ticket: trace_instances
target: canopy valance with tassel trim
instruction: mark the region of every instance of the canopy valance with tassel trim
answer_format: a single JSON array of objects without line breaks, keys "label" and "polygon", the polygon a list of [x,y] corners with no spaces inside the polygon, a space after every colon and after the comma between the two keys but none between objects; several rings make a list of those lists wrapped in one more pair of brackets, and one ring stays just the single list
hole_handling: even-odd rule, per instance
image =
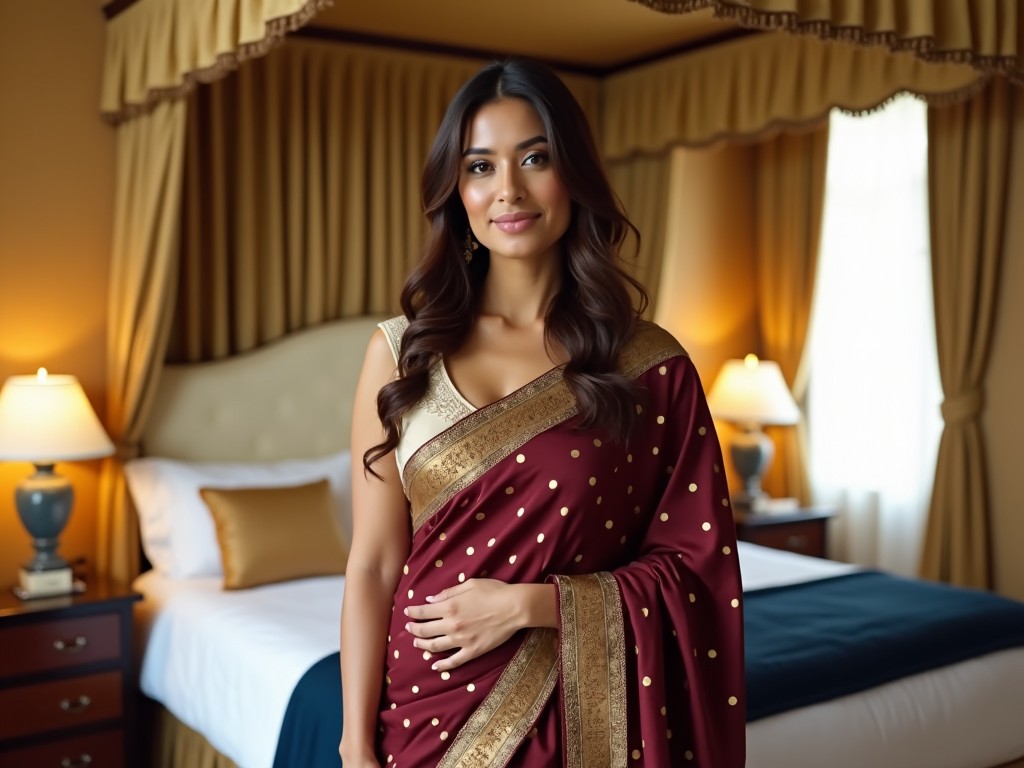
[{"label": "canopy valance with tassel trim", "polygon": [[108,17],[106,55],[101,100],[101,111],[105,119],[115,124],[147,111],[160,101],[185,95],[198,83],[215,81],[245,60],[264,55],[290,32],[303,26],[321,9],[332,4],[330,0],[140,0],[125,7],[125,2],[109,3],[104,10]]},{"label": "canopy valance with tassel trim", "polygon": [[757,141],[783,130],[796,130],[823,122],[834,106],[855,114],[875,110],[899,93],[912,93],[933,105],[962,100],[985,85],[986,77],[968,65],[949,63],[929,64],[908,53],[890,53],[884,49],[837,44],[812,38],[775,34],[754,35],[643,65],[608,77],[601,84],[600,144],[606,160],[617,160],[631,155],[658,153],[671,146],[701,147],[721,141]]},{"label": "canopy valance with tassel trim", "polygon": [[986,73],[1002,75],[1019,84],[1024,84],[1024,9],[1019,0],[833,0],[824,3],[819,0],[629,0],[661,12],[681,13],[710,8],[716,17],[731,20],[745,27],[816,35],[823,39],[855,44],[884,46],[891,51],[906,51],[926,61],[967,64]]}]

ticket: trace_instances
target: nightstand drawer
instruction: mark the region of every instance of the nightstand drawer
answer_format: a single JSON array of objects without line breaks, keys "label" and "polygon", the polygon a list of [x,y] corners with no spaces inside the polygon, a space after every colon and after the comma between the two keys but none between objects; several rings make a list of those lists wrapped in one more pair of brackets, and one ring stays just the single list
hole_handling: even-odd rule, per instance
[{"label": "nightstand drawer", "polygon": [[0,636],[5,651],[0,657],[0,678],[4,678],[66,668],[93,662],[118,659],[121,655],[120,620],[117,614],[111,614],[39,621],[2,630]]},{"label": "nightstand drawer", "polygon": [[793,522],[774,527],[768,526],[757,528],[751,528],[744,532],[744,540],[760,545],[807,555],[822,557],[826,551],[825,534],[825,527],[822,520],[812,520],[804,522]]},{"label": "nightstand drawer", "polygon": [[5,713],[0,720],[0,740],[66,728],[120,717],[122,712],[122,676],[120,671],[74,677],[50,682],[8,688],[0,691],[0,712]]},{"label": "nightstand drawer", "polygon": [[123,753],[123,734],[116,729],[86,736],[55,740],[35,747],[0,752],[0,763],[6,768],[125,768]]}]

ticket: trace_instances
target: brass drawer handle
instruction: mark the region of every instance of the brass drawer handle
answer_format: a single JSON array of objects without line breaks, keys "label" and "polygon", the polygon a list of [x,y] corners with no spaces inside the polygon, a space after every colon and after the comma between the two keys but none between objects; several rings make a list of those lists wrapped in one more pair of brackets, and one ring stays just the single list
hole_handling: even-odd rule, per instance
[{"label": "brass drawer handle", "polygon": [[76,713],[86,710],[91,704],[91,700],[89,696],[85,695],[79,695],[75,701],[67,698],[62,699],[59,705],[61,709],[66,712]]},{"label": "brass drawer handle", "polygon": [[807,535],[792,535],[787,538],[787,543],[790,548],[797,549],[803,549],[807,547],[809,540]]},{"label": "brass drawer handle", "polygon": [[72,640],[67,641],[59,639],[53,642],[53,648],[59,652],[76,653],[86,647],[88,643],[87,637],[81,636],[77,636]]},{"label": "brass drawer handle", "polygon": [[87,753],[81,754],[77,760],[73,760],[70,758],[64,758],[61,762],[61,768],[84,768],[87,766],[91,765],[92,761],[91,755]]}]

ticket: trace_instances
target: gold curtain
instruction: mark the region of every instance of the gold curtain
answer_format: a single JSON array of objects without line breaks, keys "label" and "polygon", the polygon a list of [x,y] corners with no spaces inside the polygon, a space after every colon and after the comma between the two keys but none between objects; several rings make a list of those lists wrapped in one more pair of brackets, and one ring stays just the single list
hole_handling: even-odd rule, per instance
[{"label": "gold curtain", "polygon": [[928,111],[929,188],[932,264],[939,368],[944,394],[942,409],[945,427],[941,438],[921,570],[923,576],[977,588],[992,587],[989,497],[984,441],[980,417],[984,404],[984,390],[1002,259],[1009,258],[1003,241],[1007,219],[1008,161],[1011,152],[1013,103],[1020,94],[1003,79],[995,79],[984,92],[965,104]]},{"label": "gold curtain", "polygon": [[655,156],[638,156],[610,164],[607,170],[610,180],[619,197],[628,216],[642,234],[639,251],[633,235],[628,238],[622,253],[627,270],[645,286],[651,299],[645,317],[652,318],[654,314],[666,243],[670,169],[672,164],[668,152]]},{"label": "gold curtain", "polygon": [[176,280],[186,104],[180,100],[158,104],[150,113],[118,126],[115,213],[108,317],[107,428],[119,448],[116,456],[104,462],[101,478],[97,539],[97,569],[128,583],[139,571],[138,525],[127,491],[121,464],[135,455],[162,366],[171,322]]},{"label": "gold curtain", "polygon": [[[419,256],[427,232],[419,201],[421,168],[447,105],[459,86],[482,66],[482,61],[295,39],[215,84],[198,89],[190,98],[180,287],[169,357],[173,361],[212,360],[245,351],[301,328],[345,316],[394,312],[408,270]],[[566,78],[584,104],[595,110],[596,83]]]},{"label": "gold curtain", "polygon": [[832,44],[813,38],[762,33],[633,68],[605,79],[602,84],[600,139],[603,156],[611,162],[639,153],[657,154],[674,145],[701,147],[720,141],[757,141],[786,129],[823,121],[834,106],[856,113],[875,109],[899,92],[909,91],[935,104],[964,98],[984,85],[984,78],[969,66],[950,63],[928,64],[908,53],[892,54],[883,49]]},{"label": "gold curtain", "polygon": [[[804,405],[808,386],[808,362],[805,350],[816,277],[824,198],[829,130],[827,122],[814,130],[782,135],[759,144],[755,152],[755,256],[757,267],[758,310],[762,352],[765,358],[777,362],[797,402]],[[799,498],[806,505],[810,500],[810,487],[807,470],[807,437],[805,424],[801,422],[794,428],[769,429],[778,453],[765,479],[766,489],[774,496]]]},{"label": "gold curtain", "polygon": [[830,0],[826,2],[819,0],[631,0],[659,11],[678,14],[711,7],[715,17],[730,19],[742,26],[814,35],[823,39],[866,45],[884,46],[893,51],[907,51],[924,60],[965,63],[989,73],[999,73],[1019,83],[1024,83],[1024,13],[1019,0]]},{"label": "gold curtain", "polygon": [[197,83],[217,80],[244,61],[264,55],[289,32],[304,25],[321,9],[331,4],[331,0],[136,0],[108,20],[105,63],[101,97],[101,111],[107,120],[117,123],[144,112],[160,101],[179,98],[191,91]]}]

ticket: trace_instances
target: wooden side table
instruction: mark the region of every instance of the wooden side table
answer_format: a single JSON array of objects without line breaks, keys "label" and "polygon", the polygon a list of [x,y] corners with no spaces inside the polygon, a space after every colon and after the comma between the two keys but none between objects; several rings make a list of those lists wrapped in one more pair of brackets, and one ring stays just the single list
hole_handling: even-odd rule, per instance
[{"label": "wooden side table", "polygon": [[802,508],[792,512],[780,513],[755,513],[736,510],[734,514],[738,539],[764,546],[822,558],[827,557],[827,523],[836,514],[835,510],[826,508]]},{"label": "wooden side table", "polygon": [[132,604],[142,596],[114,581],[95,576],[83,593],[21,602],[8,588],[0,593],[0,713],[0,763],[7,768],[109,768],[130,768],[137,765],[135,739],[137,702],[132,635]]}]

